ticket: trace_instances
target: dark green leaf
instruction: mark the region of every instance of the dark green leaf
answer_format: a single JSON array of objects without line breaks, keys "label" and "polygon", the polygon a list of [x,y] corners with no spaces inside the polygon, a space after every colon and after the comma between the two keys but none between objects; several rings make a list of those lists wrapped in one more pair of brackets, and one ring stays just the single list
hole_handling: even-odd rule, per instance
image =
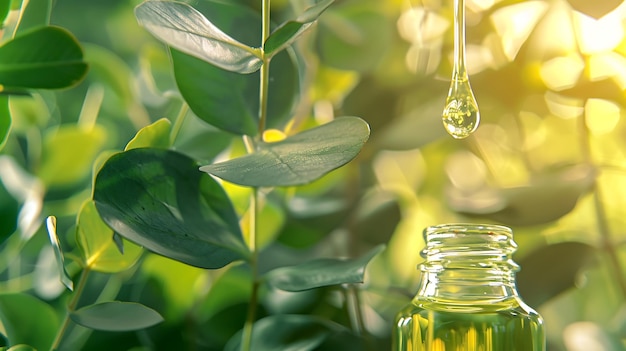
[{"label": "dark green leaf", "polygon": [[198,11],[185,3],[168,1],[147,1],[136,7],[135,14],[139,22],[143,26],[156,37],[170,46],[188,54],[206,61],[226,70],[239,73],[251,73],[256,71],[261,67],[260,50],[248,46],[236,40],[218,28]]},{"label": "dark green leaf", "polygon": [[[194,113],[203,120],[219,129],[241,135],[256,135],[258,131],[259,91],[259,74],[242,75],[222,70],[195,58],[172,49],[172,58],[177,85],[182,95]],[[268,103],[268,126],[280,128],[289,118],[299,91],[298,84],[298,76],[293,57],[289,52],[282,52],[273,58],[270,70],[270,77]]]},{"label": "dark green leaf", "polygon": [[540,248],[518,261],[521,269],[516,278],[518,290],[525,302],[532,306],[539,306],[566,290],[575,286],[576,279],[580,271],[589,261],[595,252],[594,248],[586,244],[575,242],[563,242]]},{"label": "dark green leaf", "polygon": [[113,156],[105,163],[96,178],[94,194],[97,209],[105,222],[124,237],[161,255],[192,265],[204,268],[219,268],[235,260],[246,259],[249,254],[238,225],[238,218],[227,195],[216,181],[200,172],[196,163],[186,156],[172,151],[142,148],[130,150]]},{"label": "dark green leaf", "polygon": [[266,57],[270,58],[283,49],[292,43],[305,31],[309,28],[312,24],[335,0],[323,0],[308,9],[295,20],[284,23],[271,34],[264,44],[264,49]]},{"label": "dark green leaf", "polygon": [[[255,323],[252,336],[252,343],[254,351],[273,351],[277,350],[286,351],[303,351],[314,350],[333,334],[344,331],[345,327],[330,321],[322,319],[318,317],[306,315],[275,315],[261,319]],[[233,351],[240,350],[241,340],[241,333],[237,333],[229,342],[224,349],[227,351]]]},{"label": "dark green leaf", "polygon": [[136,133],[135,137],[126,145],[125,150],[127,150],[135,148],[150,147],[166,149],[170,147],[170,137],[171,123],[167,118],[162,118],[149,125],[144,127]]},{"label": "dark green leaf", "polygon": [[56,224],[56,217],[52,216],[49,216],[46,221],[46,225],[52,247],[54,251],[57,267],[58,273],[59,271],[60,280],[69,290],[73,290],[74,287],[73,282],[70,277],[65,268],[64,261],[64,257],[63,253],[57,233]]},{"label": "dark green leaf", "polygon": [[11,115],[9,109],[8,100],[8,96],[1,95],[0,98],[0,150],[2,150],[6,142],[11,129],[12,124],[12,120]]},{"label": "dark green leaf", "polygon": [[288,291],[301,291],[326,286],[353,283],[362,283],[366,265],[368,264],[370,260],[384,249],[384,245],[380,245],[358,259],[349,260],[331,259],[319,259],[288,267],[283,267],[275,269],[267,273],[266,278],[269,284],[277,288]]},{"label": "dark green leaf", "polygon": [[42,301],[30,295],[22,294],[0,294],[0,321],[10,345],[23,344],[28,344],[39,350],[50,350],[52,344],[59,327],[59,320],[53,308]]},{"label": "dark green leaf", "polygon": [[50,26],[35,29],[21,34],[0,47],[0,84],[7,88],[46,89],[55,89],[69,87],[79,82],[87,72],[87,65],[83,60],[82,50],[75,38],[67,30],[57,27]]},{"label": "dark green leaf", "polygon": [[345,164],[356,157],[369,136],[369,126],[362,119],[355,117],[343,117],[321,126],[300,133],[278,142],[262,144],[257,152],[238,158],[223,162],[201,167],[201,170],[236,184],[255,187],[284,186],[298,185],[308,183]]},{"label": "dark green leaf", "polygon": [[98,330],[113,331],[126,331],[137,330],[147,328],[163,321],[163,319],[159,313],[139,303],[113,301],[86,306],[70,314],[70,318],[76,323],[85,327]]},{"label": "dark green leaf", "polygon": [[[6,351],[37,351],[36,349],[29,345],[21,344],[17,344],[19,345],[10,346],[12,347],[6,349]],[[0,350],[4,350],[2,349],[0,349]]]},{"label": "dark green leaf", "polygon": [[594,18],[597,20],[609,13],[615,9],[621,4],[623,3],[623,0],[598,0],[591,2],[587,0],[567,0],[568,3],[576,10]]},{"label": "dark green leaf", "polygon": [[17,227],[17,223],[19,210],[19,203],[7,190],[0,177],[0,245],[12,234],[14,233]]}]

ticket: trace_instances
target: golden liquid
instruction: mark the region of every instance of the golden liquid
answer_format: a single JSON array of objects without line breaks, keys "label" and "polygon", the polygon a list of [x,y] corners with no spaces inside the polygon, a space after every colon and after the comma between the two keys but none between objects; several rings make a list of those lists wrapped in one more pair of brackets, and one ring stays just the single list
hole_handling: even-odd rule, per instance
[{"label": "golden liquid", "polygon": [[471,88],[465,64],[465,4],[464,0],[455,0],[454,25],[454,61],[452,79],[445,106],[442,116],[443,123],[446,130],[451,136],[457,139],[462,139],[467,137],[476,130],[480,121],[480,115],[477,103]]},{"label": "golden liquid", "polygon": [[464,79],[462,80],[453,80],[450,89],[442,116],[443,123],[446,130],[450,135],[457,139],[466,138],[477,129],[480,119],[479,109],[468,80]]},{"label": "golden liquid", "polygon": [[392,351],[545,351],[545,337],[541,319],[538,314],[525,306],[516,305],[515,307],[502,309],[502,306],[494,305],[478,309],[474,311],[450,311],[427,308],[422,305],[411,304],[399,313],[396,319]]}]

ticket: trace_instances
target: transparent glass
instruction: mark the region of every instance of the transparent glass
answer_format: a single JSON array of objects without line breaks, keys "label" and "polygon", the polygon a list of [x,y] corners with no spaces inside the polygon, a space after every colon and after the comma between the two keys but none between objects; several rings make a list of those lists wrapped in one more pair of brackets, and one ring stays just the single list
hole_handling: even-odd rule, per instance
[{"label": "transparent glass", "polygon": [[524,303],[516,291],[515,274],[520,268],[511,257],[517,247],[511,229],[503,226],[466,224],[446,224],[425,228],[424,233],[426,245],[422,252],[425,262],[420,266],[421,280],[418,292],[410,304],[399,312],[395,320],[392,351],[544,351],[546,346],[542,319],[538,313]]}]

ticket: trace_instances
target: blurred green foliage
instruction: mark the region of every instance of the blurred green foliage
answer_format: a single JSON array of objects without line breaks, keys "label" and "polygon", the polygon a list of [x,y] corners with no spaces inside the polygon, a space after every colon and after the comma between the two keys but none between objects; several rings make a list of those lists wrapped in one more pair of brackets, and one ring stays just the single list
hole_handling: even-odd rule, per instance
[{"label": "blurred green foliage", "polygon": [[[517,275],[520,294],[545,317],[549,350],[626,349],[626,215],[626,121],[624,117],[626,70],[625,6],[622,1],[536,0],[467,0],[467,64],[483,120],[475,134],[461,141],[446,136],[440,117],[449,83],[452,59],[452,0],[338,0],[288,49],[272,60],[267,140],[275,141],[324,124],[339,116],[360,116],[371,126],[371,136],[355,160],[311,183],[297,187],[261,188],[260,215],[256,219],[262,239],[257,266],[260,275],[322,257],[362,257],[384,243],[387,247],[367,265],[364,284],[348,284],[291,292],[264,283],[258,292],[255,338],[271,349],[276,343],[302,340],[302,349],[388,350],[392,317],[416,292],[423,227],[446,222],[497,222],[512,227],[520,249],[515,257],[523,270]],[[90,201],[94,180],[103,164],[115,153],[185,154],[176,158],[189,170],[247,154],[241,134],[256,134],[259,73],[243,76],[220,70],[163,45],[138,24],[134,11],[140,0],[90,1],[30,1],[17,27],[22,0],[0,1],[0,19],[4,18],[0,52],[15,37],[32,35],[42,26],[70,41],[71,62],[90,67],[80,82],[72,78],[55,87],[8,85],[0,78],[0,232],[0,348],[24,343],[45,351],[53,342],[73,293],[63,287],[42,219],[53,214],[67,274],[76,281],[87,260],[94,265],[75,308],[115,300],[138,302],[158,312],[165,320],[151,327],[121,332],[97,331],[69,323],[62,346],[68,349],[103,350],[236,349],[237,336],[246,322],[254,273],[247,264],[234,263],[208,271],[144,251],[137,263],[93,259],[121,254],[107,239],[113,231],[94,218]],[[259,48],[261,0],[215,1],[186,1],[201,11],[238,5],[248,8],[209,18],[235,39]],[[250,235],[250,188],[217,181],[222,186],[241,230],[241,243],[229,243],[243,257]],[[292,20],[317,1],[309,0],[273,0],[271,18],[275,25]],[[52,47],[46,55],[37,51],[35,65],[63,60]],[[168,172],[156,161],[143,177],[154,180]],[[180,186],[184,194],[209,187],[209,180]],[[116,244],[131,256],[137,249],[117,236]],[[89,248],[102,239],[107,250],[104,257]],[[284,329],[284,339],[268,337],[275,328]],[[159,219],[132,207],[147,222]],[[0,54],[0,73],[9,65]],[[215,120],[237,123],[212,125]]]}]

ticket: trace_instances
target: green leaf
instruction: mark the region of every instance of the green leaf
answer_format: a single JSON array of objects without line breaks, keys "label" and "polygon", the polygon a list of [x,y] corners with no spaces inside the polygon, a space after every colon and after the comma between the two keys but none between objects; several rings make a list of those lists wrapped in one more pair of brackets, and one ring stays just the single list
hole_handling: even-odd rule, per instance
[{"label": "green leaf", "polygon": [[38,172],[39,178],[49,187],[57,186],[61,187],[70,185],[85,179],[90,173],[92,164],[106,142],[107,132],[102,126],[95,125],[90,129],[83,128],[78,125],[61,125],[58,129],[50,131],[44,135],[43,146],[42,162]]},{"label": "green leaf", "polygon": [[43,26],[46,26],[50,24],[50,20],[53,0],[28,1],[24,0],[13,1],[23,7],[25,7],[20,10],[23,11],[17,32],[19,34],[26,31]]},{"label": "green leaf", "polygon": [[261,144],[258,151],[239,158],[201,167],[201,170],[236,184],[255,187],[284,186],[300,185],[308,183],[345,164],[354,158],[359,152],[369,136],[369,127],[367,123],[358,117],[343,117],[321,126],[310,129],[278,142]]},{"label": "green leaf", "polygon": [[8,97],[3,95],[0,98],[0,150],[2,150],[6,142],[11,129],[12,124],[12,120],[9,108]]},{"label": "green leaf", "polygon": [[[6,349],[6,351],[36,351],[38,350],[29,345],[21,344],[17,344],[19,345],[10,346],[12,347]],[[4,350],[4,348],[0,348],[0,350]]]},{"label": "green leaf", "polygon": [[0,324],[3,328],[10,345],[25,344],[30,345],[39,350],[50,350],[60,324],[57,315],[52,307],[40,300],[30,295],[22,294],[0,294]]},{"label": "green leaf", "polygon": [[212,23],[201,13],[192,7],[182,2],[162,1],[146,1],[136,7],[135,14],[140,24],[156,37],[170,46],[190,55],[211,63],[225,70],[245,74],[255,72],[261,67],[262,63],[259,50],[248,46],[234,39],[222,31]]},{"label": "green leaf", "polygon": [[7,16],[11,9],[12,0],[0,0],[0,27],[4,27],[4,21],[6,20]]},{"label": "green leaf", "polygon": [[[203,61],[175,50],[171,50],[175,79],[181,94],[196,116],[215,127],[235,134],[255,136],[258,131],[259,93],[259,72],[247,75],[243,75],[225,71]],[[267,112],[267,127],[281,129],[290,121],[300,90],[299,75],[293,50],[284,50],[272,58],[270,69],[269,88]],[[211,22],[217,24],[239,40],[245,43],[255,42],[259,40],[258,30],[261,26],[261,18],[259,14],[245,7],[233,5],[232,3],[207,1],[198,3],[198,7]]]},{"label": "green leaf", "polygon": [[0,245],[10,236],[14,233],[17,228],[18,215],[19,211],[19,203],[6,188],[0,176]]},{"label": "green leaf", "polygon": [[517,261],[521,268],[516,277],[518,290],[525,302],[532,306],[539,306],[568,289],[574,287],[580,270],[589,263],[596,251],[591,245],[575,242],[564,242],[542,247]]},{"label": "green leaf", "polygon": [[249,251],[244,242],[238,223],[238,219],[230,201],[219,184],[213,179],[199,172],[195,161],[180,153],[164,150],[143,148],[129,150],[112,156],[102,167],[96,178],[93,198],[103,220],[114,230],[126,238],[159,254],[192,265],[204,268],[219,268],[236,260],[249,258]]},{"label": "green leaf", "polygon": [[266,278],[268,283],[276,288],[288,291],[301,291],[326,286],[353,283],[362,283],[366,266],[370,260],[384,249],[384,245],[379,245],[358,259],[349,260],[331,259],[318,259],[293,266],[277,268],[267,273]]},{"label": "green leaf", "polygon": [[270,58],[280,51],[290,45],[305,31],[314,23],[317,19],[335,0],[323,0],[308,9],[295,20],[284,23],[270,35],[264,44],[264,49],[266,58]]},{"label": "green leaf", "polygon": [[46,226],[51,244],[54,251],[56,261],[58,270],[60,276],[60,280],[69,290],[73,290],[74,287],[73,282],[70,277],[65,268],[63,251],[62,251],[56,228],[56,217],[52,216],[48,216],[46,220]]},{"label": "green leaf", "polygon": [[129,150],[135,148],[150,147],[166,149],[170,147],[170,137],[171,123],[167,118],[162,118],[149,125],[144,127],[136,133],[135,137],[126,145],[125,150]]},{"label": "green leaf", "polygon": [[[307,315],[273,315],[257,321],[254,325],[252,337],[252,343],[255,351],[273,351],[277,350],[286,351],[303,351],[314,350],[333,334],[344,331],[345,327],[330,321],[313,316]],[[225,351],[233,351],[240,350],[241,344],[241,333],[237,333],[229,342],[225,347]]]},{"label": "green leaf", "polygon": [[92,270],[107,273],[114,273],[123,271],[129,268],[138,260],[142,253],[141,247],[128,242],[123,243],[123,253],[118,247],[116,243],[113,239],[114,233],[101,219],[96,209],[94,202],[90,200],[84,203],[78,215],[76,234],[76,241],[83,255],[85,266]]},{"label": "green leaf", "polygon": [[111,331],[129,331],[142,329],[150,327],[163,321],[163,319],[159,313],[152,309],[138,303],[114,301],[89,305],[70,313],[70,318],[76,323],[85,327],[98,330]]},{"label": "green leaf", "polygon": [[21,34],[0,47],[0,82],[5,88],[42,89],[56,89],[68,87],[76,84],[84,77],[87,71],[87,65],[83,60],[82,50],[75,38],[66,30],[59,27],[48,26],[39,28]]}]

